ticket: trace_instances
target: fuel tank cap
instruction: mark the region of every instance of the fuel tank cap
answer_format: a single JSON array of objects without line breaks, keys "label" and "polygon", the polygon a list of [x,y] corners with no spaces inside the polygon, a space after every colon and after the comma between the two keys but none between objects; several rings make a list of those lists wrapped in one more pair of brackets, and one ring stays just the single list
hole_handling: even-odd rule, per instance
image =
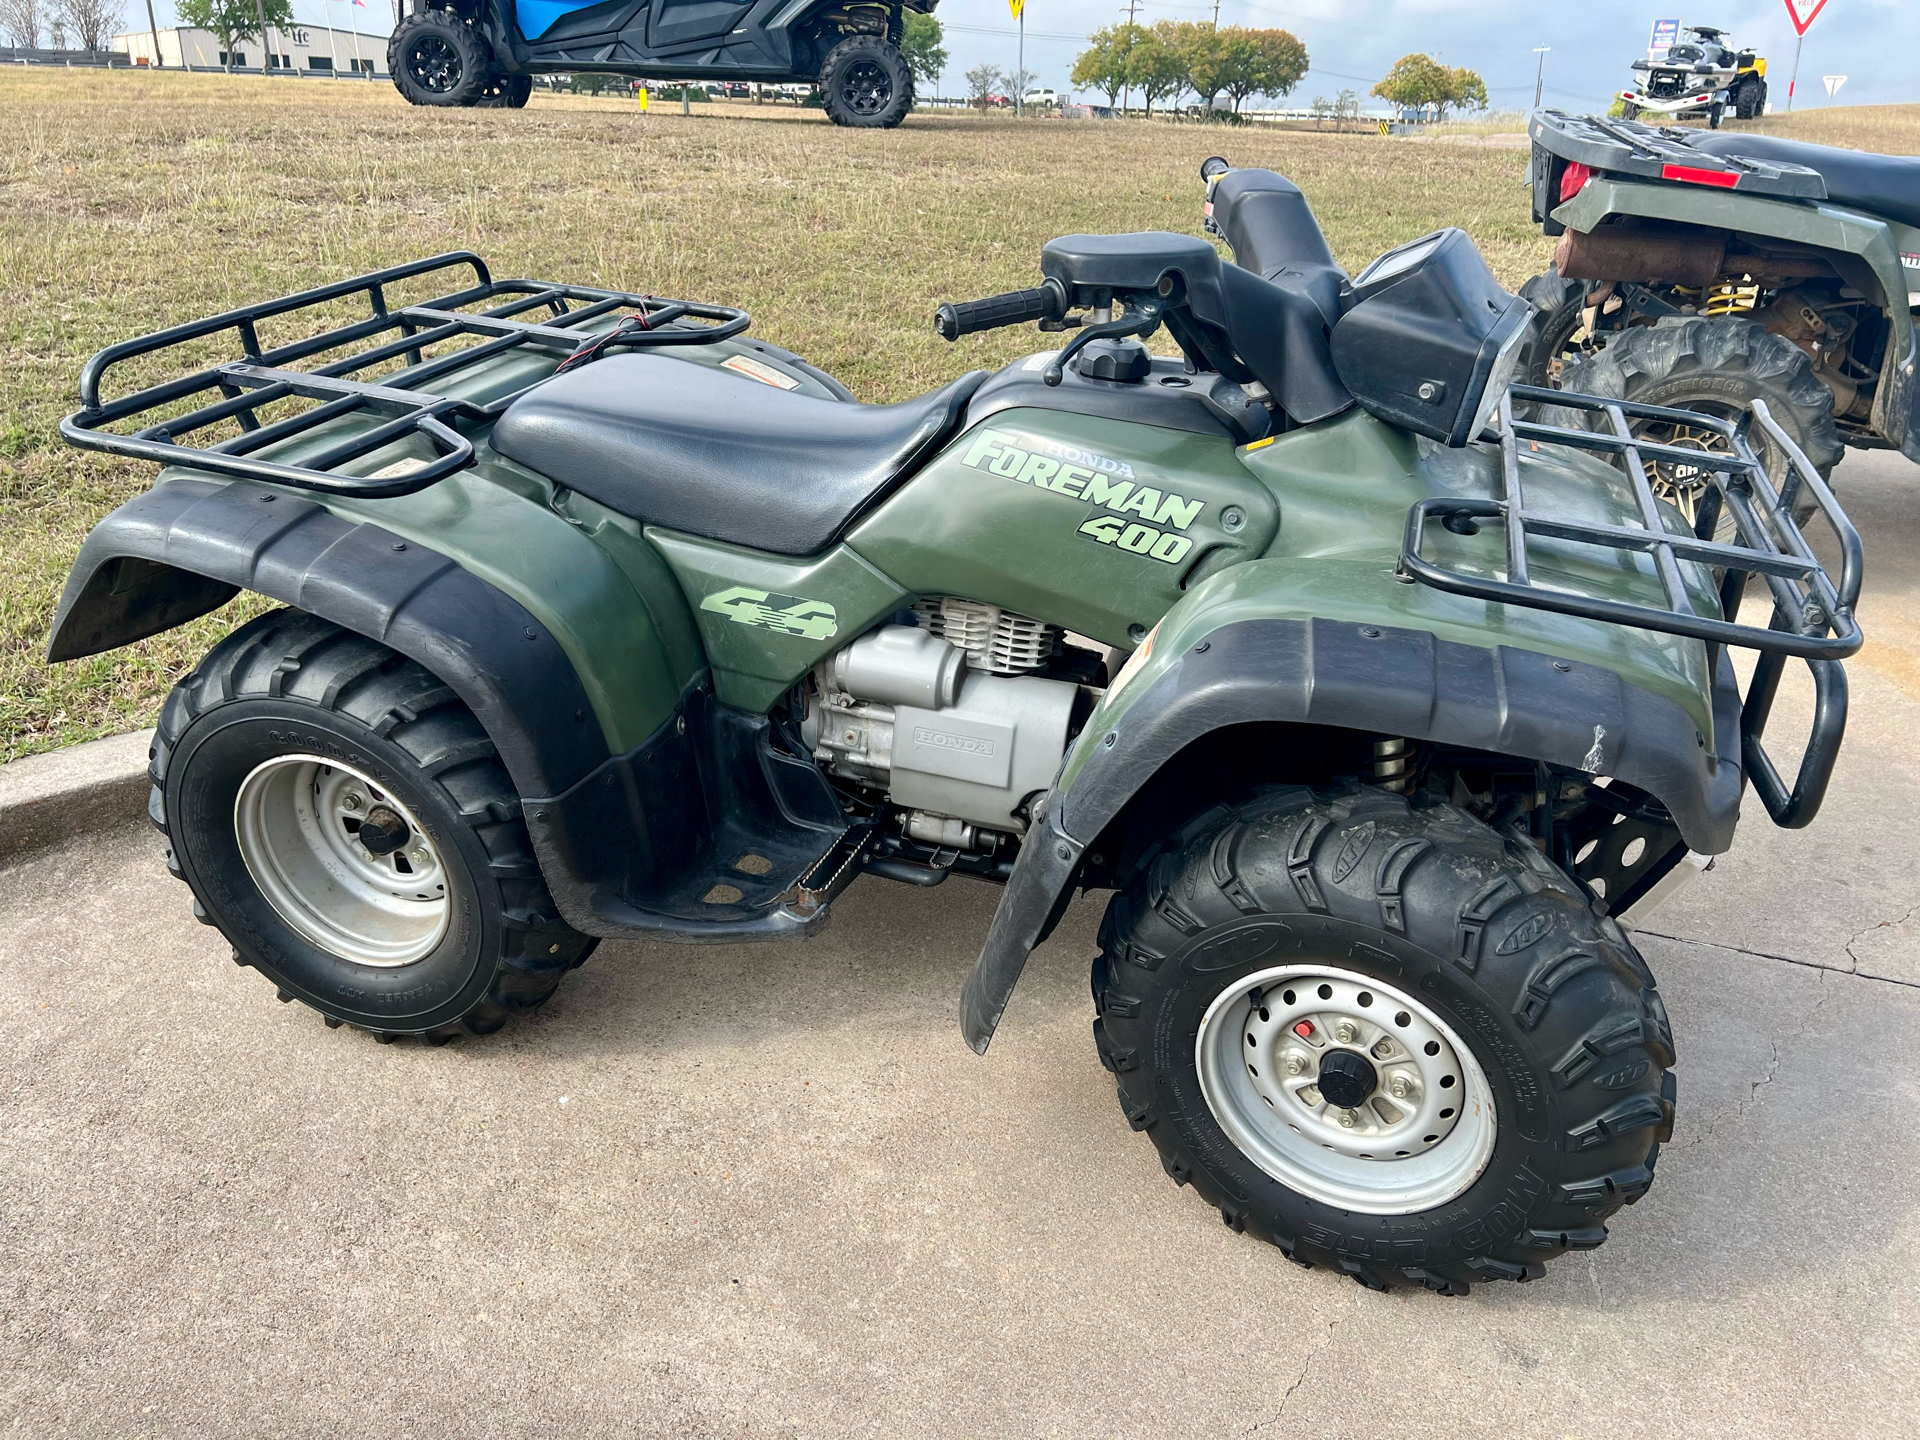
[{"label": "fuel tank cap", "polygon": [[1150,375],[1151,357],[1145,346],[1137,339],[1128,339],[1095,341],[1088,344],[1074,360],[1074,368],[1082,377],[1125,383],[1141,383]]}]

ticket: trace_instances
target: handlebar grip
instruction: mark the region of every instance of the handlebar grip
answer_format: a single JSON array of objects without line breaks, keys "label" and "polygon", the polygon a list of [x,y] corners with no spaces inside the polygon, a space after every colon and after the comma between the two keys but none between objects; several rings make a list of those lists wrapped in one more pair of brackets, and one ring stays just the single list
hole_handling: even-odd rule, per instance
[{"label": "handlebar grip", "polygon": [[935,330],[942,338],[951,341],[963,335],[1000,327],[1059,318],[1065,313],[1064,293],[1056,283],[1050,282],[1038,287],[970,301],[945,303],[939,306],[935,318]]}]

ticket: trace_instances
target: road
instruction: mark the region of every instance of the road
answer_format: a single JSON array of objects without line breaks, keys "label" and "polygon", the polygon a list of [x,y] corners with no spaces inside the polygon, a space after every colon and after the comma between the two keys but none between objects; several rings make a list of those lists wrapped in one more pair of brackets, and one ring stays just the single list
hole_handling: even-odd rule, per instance
[{"label": "road", "polygon": [[1479,1287],[1468,1300],[1369,1292],[1227,1231],[1126,1127],[1090,1045],[1086,974],[1099,906],[1080,902],[1034,961],[990,1055],[976,1059],[956,1031],[956,997],[996,897],[965,879],[925,893],[868,878],[841,900],[827,935],[810,946],[704,949],[608,943],[539,1015],[488,1041],[381,1046],[287,1004],[193,919],[150,831],[133,825],[31,857],[0,874],[11,939],[0,996],[0,1432],[36,1436],[1241,1436],[1909,1436],[1920,1406],[1920,680],[1920,470],[1871,455],[1845,461],[1840,483],[1869,543],[1868,647],[1852,667],[1854,724],[1827,810],[1809,831],[1774,831],[1751,800],[1738,846],[1642,934],[1679,1035],[1679,1125],[1650,1196],[1617,1218],[1605,1248],[1556,1262],[1538,1284]]}]

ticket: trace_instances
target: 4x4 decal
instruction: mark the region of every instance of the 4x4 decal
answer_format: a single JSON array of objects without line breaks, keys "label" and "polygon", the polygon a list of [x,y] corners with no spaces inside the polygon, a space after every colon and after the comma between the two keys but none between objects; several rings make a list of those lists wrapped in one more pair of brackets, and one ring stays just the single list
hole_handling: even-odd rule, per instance
[{"label": "4x4 decal", "polygon": [[791,595],[768,592],[744,586],[736,586],[706,597],[701,601],[701,609],[722,614],[737,623],[816,640],[827,640],[837,634],[837,613],[830,603]]}]

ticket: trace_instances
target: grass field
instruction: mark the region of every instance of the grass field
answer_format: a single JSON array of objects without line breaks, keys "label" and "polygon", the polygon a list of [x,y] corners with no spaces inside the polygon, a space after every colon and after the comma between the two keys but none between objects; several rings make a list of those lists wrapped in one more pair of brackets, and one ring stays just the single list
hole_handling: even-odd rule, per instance
[{"label": "grass field", "polygon": [[[1307,190],[1340,262],[1354,268],[1385,247],[1449,223],[1467,227],[1510,287],[1545,265],[1548,247],[1529,224],[1522,152],[1448,143],[1411,146],[1372,137],[1170,126],[925,115],[888,134],[838,131],[813,112],[732,105],[640,116],[628,102],[538,95],[525,112],[413,110],[384,85],[22,69],[0,75],[0,544],[0,759],[147,724],[167,686],[243,612],[239,606],[126,651],[56,668],[41,662],[49,620],[73,552],[97,518],[150,483],[150,467],[65,448],[56,436],[85,357],[106,343],[244,303],[450,248],[476,249],[503,275],[531,275],[742,304],[755,315],[754,334],[803,353],[871,401],[897,400],[1034,348],[1030,331],[1007,331],[946,346],[930,330],[934,304],[1032,284],[1044,241],[1076,230],[1198,229],[1198,163],[1212,152],[1287,172]],[[1792,122],[1795,136],[1907,153],[1920,151],[1920,106],[1813,112]]]}]

